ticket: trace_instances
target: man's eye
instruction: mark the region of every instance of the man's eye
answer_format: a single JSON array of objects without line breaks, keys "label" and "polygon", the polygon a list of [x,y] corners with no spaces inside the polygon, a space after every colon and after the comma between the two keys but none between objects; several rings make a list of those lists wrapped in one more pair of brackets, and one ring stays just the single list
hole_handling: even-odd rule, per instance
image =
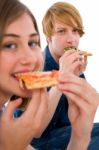
[{"label": "man's eye", "polygon": [[60,30],[60,32],[64,32],[65,34],[66,30]]},{"label": "man's eye", "polygon": [[79,31],[76,27],[75,29],[74,27],[73,32],[79,32]]},{"label": "man's eye", "polygon": [[27,44],[32,48],[36,48],[34,47],[39,46],[39,42],[37,41],[31,41]]},{"label": "man's eye", "polygon": [[61,33],[65,33],[65,30],[60,30],[57,32]]},{"label": "man's eye", "polygon": [[60,31],[59,29],[56,33],[59,35],[64,35],[66,32],[66,30],[62,29]]}]

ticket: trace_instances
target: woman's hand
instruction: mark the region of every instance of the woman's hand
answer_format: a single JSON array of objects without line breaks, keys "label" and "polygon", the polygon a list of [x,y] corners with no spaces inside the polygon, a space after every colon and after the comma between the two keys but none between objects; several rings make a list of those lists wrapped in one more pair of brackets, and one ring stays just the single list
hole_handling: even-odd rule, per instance
[{"label": "woman's hand", "polygon": [[46,118],[48,105],[47,102],[47,93],[44,88],[39,90],[33,90],[32,98],[29,103],[24,113],[18,118],[14,118],[13,115],[13,114],[15,110],[21,103],[21,99],[18,99],[14,101],[10,101],[5,111],[2,115],[0,119],[0,149],[9,150],[13,150],[15,149],[20,150],[24,150],[34,137],[39,137],[42,131],[42,125],[44,121],[44,118]]},{"label": "woman's hand", "polygon": [[70,139],[81,141],[80,140],[83,142],[83,139],[86,143],[88,140],[88,144],[89,143],[91,131],[93,126],[93,122],[97,108],[99,104],[99,93],[84,79],[78,77],[72,74],[67,73],[69,74],[61,76],[59,78],[59,83],[58,87],[68,98],[69,107],[68,111],[70,122],[71,120],[72,130],[72,137],[75,137]]}]

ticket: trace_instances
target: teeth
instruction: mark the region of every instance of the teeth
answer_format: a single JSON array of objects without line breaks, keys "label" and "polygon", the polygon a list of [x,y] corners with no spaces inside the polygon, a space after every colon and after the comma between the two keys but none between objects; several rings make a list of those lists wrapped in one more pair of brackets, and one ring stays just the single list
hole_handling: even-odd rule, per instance
[{"label": "teeth", "polygon": [[27,74],[25,75],[30,74],[33,73],[31,72],[33,71],[29,72],[25,72],[17,73],[15,75],[16,77],[24,74],[24,75]]},{"label": "teeth", "polygon": [[20,84],[20,87],[24,88],[22,89],[26,88],[24,80],[19,80]]}]

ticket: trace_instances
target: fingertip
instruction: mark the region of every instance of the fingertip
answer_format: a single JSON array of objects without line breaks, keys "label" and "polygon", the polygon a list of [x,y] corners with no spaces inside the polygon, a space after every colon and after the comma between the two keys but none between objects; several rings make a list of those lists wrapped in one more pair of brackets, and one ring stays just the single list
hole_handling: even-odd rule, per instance
[{"label": "fingertip", "polygon": [[14,109],[18,107],[18,105],[19,107],[22,102],[22,100],[23,99],[19,98],[18,99],[11,101],[10,100],[7,106],[7,111],[14,111]]},{"label": "fingertip", "polygon": [[21,104],[22,102],[22,98],[17,98],[19,99],[16,99],[12,101],[9,102],[16,105],[16,106]]}]

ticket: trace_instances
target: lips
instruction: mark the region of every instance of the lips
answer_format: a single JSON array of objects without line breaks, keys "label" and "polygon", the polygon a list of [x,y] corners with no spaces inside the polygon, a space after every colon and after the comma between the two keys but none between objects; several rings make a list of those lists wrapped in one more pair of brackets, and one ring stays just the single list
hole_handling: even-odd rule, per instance
[{"label": "lips", "polygon": [[33,69],[26,69],[22,70],[16,71],[15,72],[11,74],[15,79],[19,74],[24,73],[33,72]]}]

